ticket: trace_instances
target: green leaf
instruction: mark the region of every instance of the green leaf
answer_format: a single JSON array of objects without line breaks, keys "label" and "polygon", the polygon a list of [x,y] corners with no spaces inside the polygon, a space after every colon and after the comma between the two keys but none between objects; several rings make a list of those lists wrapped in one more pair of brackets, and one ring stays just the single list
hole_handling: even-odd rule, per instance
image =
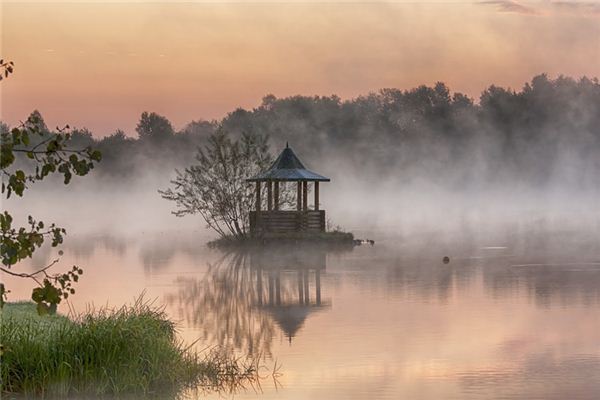
[{"label": "green leaf", "polygon": [[23,144],[27,146],[30,142],[28,134],[26,130],[23,130],[21,134],[21,140]]},{"label": "green leaf", "polygon": [[19,145],[21,142],[21,131],[17,129],[13,129],[12,132],[12,139],[13,145]]},{"label": "green leaf", "polygon": [[49,307],[45,304],[41,302],[40,301],[37,305],[37,309],[38,315],[43,316],[48,314],[50,310],[49,311]]},{"label": "green leaf", "polygon": [[65,185],[69,184],[70,180],[71,180],[72,176],[71,172],[68,169],[64,174],[64,183]]},{"label": "green leaf", "polygon": [[91,153],[90,158],[95,161],[100,162],[102,158],[102,155],[100,151],[96,150]]},{"label": "green leaf", "polygon": [[32,295],[31,297],[34,302],[39,303],[43,301],[44,297],[44,292],[43,288],[34,288],[32,291]]},{"label": "green leaf", "polygon": [[46,147],[46,151],[49,152],[55,152],[59,147],[58,141],[56,139],[49,142]]},{"label": "green leaf", "polygon": [[58,289],[53,286],[52,287],[49,283],[49,286],[47,286],[47,290],[45,298],[46,302],[47,301],[51,304],[56,304],[60,302],[60,295]]},{"label": "green leaf", "polygon": [[0,149],[0,167],[4,170],[14,162],[15,158],[13,151],[13,147],[12,143],[6,142],[5,142],[1,144]]},{"label": "green leaf", "polygon": [[0,309],[3,308],[5,300],[6,292],[7,292],[3,283],[0,282]]}]

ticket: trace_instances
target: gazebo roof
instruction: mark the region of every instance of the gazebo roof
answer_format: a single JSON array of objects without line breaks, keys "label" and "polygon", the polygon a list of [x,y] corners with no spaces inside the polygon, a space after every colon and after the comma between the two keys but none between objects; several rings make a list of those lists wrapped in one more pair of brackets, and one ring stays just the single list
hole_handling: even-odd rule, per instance
[{"label": "gazebo roof", "polygon": [[322,306],[310,305],[289,305],[285,306],[269,306],[267,309],[270,313],[277,324],[288,339],[290,343],[300,329],[303,325],[307,317],[312,313],[321,310]]},{"label": "gazebo roof", "polygon": [[249,182],[264,181],[323,181],[327,182],[331,179],[315,173],[306,169],[290,147],[286,143],[286,147],[267,171],[261,173],[245,180]]}]

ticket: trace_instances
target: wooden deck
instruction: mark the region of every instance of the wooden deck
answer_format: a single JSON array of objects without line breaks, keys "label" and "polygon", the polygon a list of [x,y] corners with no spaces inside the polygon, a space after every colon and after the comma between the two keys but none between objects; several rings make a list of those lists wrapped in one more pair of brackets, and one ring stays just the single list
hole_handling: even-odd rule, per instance
[{"label": "wooden deck", "polygon": [[250,231],[252,237],[259,237],[298,232],[312,232],[316,233],[325,231],[325,210],[290,211],[272,210],[270,211],[250,211]]}]

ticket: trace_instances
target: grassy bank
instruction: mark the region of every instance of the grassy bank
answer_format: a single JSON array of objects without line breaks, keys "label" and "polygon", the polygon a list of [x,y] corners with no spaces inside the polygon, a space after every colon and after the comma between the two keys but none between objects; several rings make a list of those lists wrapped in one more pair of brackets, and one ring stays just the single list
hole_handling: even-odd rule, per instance
[{"label": "grassy bank", "polygon": [[155,395],[162,398],[175,395],[186,389],[203,388],[218,390],[227,390],[256,379],[256,366],[252,362],[242,365],[236,360],[221,353],[199,354],[180,343],[176,336],[175,327],[162,310],[138,300],[134,305],[114,310],[102,310],[86,313],[72,319],[61,316],[38,316],[33,303],[10,303],[5,305],[1,315],[0,338],[2,349],[0,364],[0,388],[3,394],[12,393],[48,396],[83,395],[107,395],[132,394]]}]

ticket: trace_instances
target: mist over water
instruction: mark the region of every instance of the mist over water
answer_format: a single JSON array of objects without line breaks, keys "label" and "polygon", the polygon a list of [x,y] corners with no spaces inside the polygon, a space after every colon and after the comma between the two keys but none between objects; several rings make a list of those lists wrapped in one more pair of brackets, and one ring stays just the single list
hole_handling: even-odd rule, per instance
[{"label": "mist over water", "polygon": [[[453,190],[428,182],[404,184],[391,177],[384,179],[361,179],[340,177],[322,185],[320,190],[321,208],[326,210],[330,229],[338,226],[357,233],[357,237],[362,237],[361,231],[375,232],[375,237],[388,234],[404,236],[418,235],[423,232],[460,232],[467,229],[485,232],[512,229],[526,230],[533,226],[543,226],[549,230],[576,230],[596,232],[600,229],[600,193],[594,190],[579,190],[555,188],[545,189],[530,187],[491,187],[475,189]],[[214,233],[205,229],[205,224],[200,216],[176,217],[170,213],[174,210],[173,205],[159,196],[157,189],[167,187],[173,176],[173,172],[166,172],[120,184],[94,177],[94,173],[83,179],[78,179],[63,188],[59,180],[32,186],[21,199],[14,197],[4,202],[6,209],[12,212],[16,220],[26,221],[27,214],[66,227],[69,235],[103,232],[131,235],[148,232],[195,230],[200,240],[214,237]]]}]

